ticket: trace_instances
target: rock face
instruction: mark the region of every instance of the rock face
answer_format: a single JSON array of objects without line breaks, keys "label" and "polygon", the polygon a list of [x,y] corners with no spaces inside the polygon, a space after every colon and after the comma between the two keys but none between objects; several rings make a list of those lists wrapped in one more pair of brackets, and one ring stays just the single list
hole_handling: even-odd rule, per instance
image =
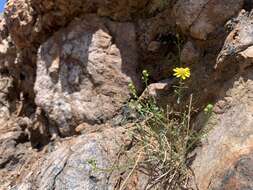
[{"label": "rock face", "polygon": [[220,189],[224,190],[235,189],[252,189],[253,185],[252,176],[252,168],[250,165],[252,161],[253,139],[253,117],[252,113],[253,103],[252,95],[253,91],[252,87],[253,83],[252,77],[252,70],[241,77],[236,78],[225,85],[224,88],[231,87],[226,93],[223,99],[217,102],[213,115],[206,126],[210,131],[207,138],[203,142],[202,148],[197,151],[197,156],[192,165],[195,175],[195,180],[196,184],[199,189]]},{"label": "rock face", "polygon": [[[52,145],[49,151],[45,157],[37,161],[35,165],[29,166],[27,174],[21,184],[17,184],[15,189],[20,190],[24,190],[37,189],[41,190],[48,189],[74,189],[78,190],[89,189],[106,189],[111,190],[117,187],[122,171],[112,164],[118,163],[122,159],[120,153],[124,147],[121,145],[126,145],[128,144],[124,128],[119,128],[117,129],[109,129],[99,132],[83,135],[73,139],[63,141],[62,143],[56,145]],[[139,183],[129,188],[134,189],[144,189],[145,179]],[[124,164],[122,167],[126,167]]]},{"label": "rock face", "polygon": [[241,189],[253,189],[252,173],[253,129],[253,117],[252,113],[253,103],[253,81],[252,76],[253,72],[251,67],[252,61],[251,56],[251,43],[252,39],[251,34],[252,29],[251,16],[252,15],[243,11],[237,19],[240,20],[234,27],[234,28],[226,39],[224,46],[218,57],[218,67],[228,67],[232,64],[238,64],[240,72],[229,81],[225,83],[221,89],[218,100],[215,106],[213,115],[205,126],[210,130],[207,137],[203,142],[202,147],[196,150],[196,158],[193,163],[192,167],[195,174],[194,184],[200,189],[213,189],[218,190]]},{"label": "rock face", "polygon": [[[76,1],[68,0],[27,0],[8,0],[8,2],[5,11],[5,16],[9,31],[16,45],[20,48],[27,48],[39,45],[49,37],[51,33],[64,26],[75,18],[88,13],[94,13],[100,16],[109,17],[114,20],[121,21],[127,21],[132,20],[136,17],[139,17],[143,14],[149,14],[164,6],[163,0],[161,2],[154,0],[150,1],[146,0],[111,0],[107,1],[101,0],[93,0],[95,1],[85,0]],[[168,3],[173,4],[174,0],[169,0]]]},{"label": "rock face", "polygon": [[28,46],[28,43],[31,47],[31,41],[34,37],[34,32],[35,32],[33,27],[35,23],[35,19],[33,16],[35,13],[31,5],[30,1],[27,1],[23,0],[21,1],[8,1],[6,7],[4,14],[5,15],[7,27],[10,34],[12,38],[16,45],[16,46],[24,48],[24,47]]},{"label": "rock face", "polygon": [[188,41],[184,46],[181,53],[181,61],[186,64],[192,64],[197,63],[200,56],[199,54],[200,54],[196,47],[195,46],[191,41]]},{"label": "rock face", "polygon": [[209,34],[213,32],[221,26],[231,17],[238,13],[241,9],[243,5],[243,0],[226,0],[221,2],[220,0],[201,0],[197,1],[191,0],[179,0],[176,5],[174,10],[177,20],[177,24],[181,27],[183,31],[189,32],[192,37],[201,40],[206,40]]},{"label": "rock face", "polygon": [[[1,103],[0,110],[0,125],[4,124],[5,123],[7,118],[10,116],[10,112],[11,102],[9,98],[9,96],[11,93],[13,86],[13,77],[11,77],[9,73],[13,71],[10,67],[14,67],[14,64],[16,56],[16,50],[10,38],[4,34],[0,34],[0,35],[3,39],[1,40],[0,47],[0,105]],[[5,30],[4,28],[1,29]]]},{"label": "rock face", "polygon": [[[226,40],[222,49],[217,59],[217,67],[222,67],[222,65],[227,65],[225,64],[232,61],[235,62],[239,62],[238,60],[240,57],[242,58],[239,64],[243,67],[248,65],[251,61],[250,59],[252,56],[251,49],[253,44],[253,40],[252,36],[253,28],[252,20],[253,20],[252,14],[253,14],[252,12],[247,12],[243,10],[244,11],[241,11],[239,15],[231,24],[233,28],[233,29],[226,39]],[[245,61],[245,59],[247,60],[249,59],[249,62]]]},{"label": "rock face", "polygon": [[[97,172],[92,170],[92,165],[89,165],[89,160],[94,160],[96,163],[98,168],[106,169],[111,167],[108,159],[114,151],[119,151],[122,136],[119,132],[116,138],[117,139],[111,138],[115,135],[110,135],[111,131],[107,131],[100,135],[96,134],[92,134],[81,136],[73,140],[67,141],[55,146],[51,146],[57,150],[51,150],[46,157],[39,160],[40,164],[30,167],[38,167],[37,169],[33,168],[33,172],[29,172],[23,184],[17,186],[17,189],[27,190],[36,188],[41,189],[60,189],[64,188],[71,189],[104,189],[108,188],[112,190],[113,184],[110,185],[106,180],[105,174],[100,171]],[[43,167],[40,166],[43,162]]]},{"label": "rock face", "polygon": [[[58,126],[61,134],[65,136],[72,133],[75,126],[83,122],[94,124],[103,123],[109,119],[111,119],[129,98],[128,85],[131,81],[138,82],[136,73],[137,65],[137,61],[134,26],[129,23],[120,24],[110,22],[110,21],[91,16],[81,20],[77,20],[72,23],[65,29],[57,33],[40,47],[38,55],[37,66],[37,76],[35,85],[36,101],[37,106],[41,107],[50,118],[50,121]],[[113,32],[115,38],[113,43],[112,37],[109,31]],[[127,35],[120,36],[124,31],[128,31]],[[105,25],[105,21],[109,25],[109,29]]]},{"label": "rock face", "polygon": [[[188,95],[194,94],[192,104],[196,111],[192,118],[193,127],[199,129],[205,125],[209,130],[200,147],[193,151],[192,170],[196,176],[191,181],[192,188],[202,190],[212,189],[217,190],[253,189],[253,128],[253,87],[252,71],[253,55],[253,22],[252,1],[247,0],[96,0],[8,0],[4,13],[0,18],[0,189],[27,190],[37,189],[102,190],[146,190],[149,177],[139,171],[132,170],[137,158],[133,158],[135,141],[130,139],[127,130],[138,114],[132,114],[126,106],[131,95],[128,88],[130,81],[135,84],[138,95],[142,93],[141,99],[152,97],[158,101],[159,105],[178,108],[174,91],[177,84],[172,72],[175,67],[183,66],[191,68],[191,78],[187,80],[180,99],[183,103]],[[213,116],[203,123],[202,109],[209,101],[215,104]],[[149,70],[151,83],[145,91],[140,81],[140,77],[142,69]]]}]

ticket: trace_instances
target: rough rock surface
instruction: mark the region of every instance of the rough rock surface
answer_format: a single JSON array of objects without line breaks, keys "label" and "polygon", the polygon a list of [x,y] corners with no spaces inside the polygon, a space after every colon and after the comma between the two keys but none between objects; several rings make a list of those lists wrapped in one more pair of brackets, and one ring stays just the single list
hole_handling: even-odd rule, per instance
[{"label": "rough rock surface", "polygon": [[200,0],[196,1],[192,0],[179,0],[174,8],[175,16],[176,14],[177,23],[181,28],[184,32],[189,32],[192,37],[201,40],[206,40],[209,34],[215,31],[221,26],[231,17],[237,14],[242,8],[243,4],[243,0],[226,0],[222,1],[218,0]]},{"label": "rough rock surface", "polygon": [[11,185],[15,182],[16,177],[19,175],[20,171],[25,163],[30,161],[28,160],[34,157],[33,156],[34,150],[32,150],[29,142],[28,141],[28,135],[22,128],[22,127],[17,124],[17,118],[16,120],[13,118],[8,120],[6,118],[8,117],[1,117],[1,119],[6,119],[4,122],[1,121],[0,128],[0,135],[1,133],[0,140],[0,177],[1,175],[0,182],[0,189],[10,189]]},{"label": "rough rock surface", "polygon": [[[251,42],[252,38],[250,34],[252,30],[251,14],[247,13],[244,11],[239,15],[240,21],[234,27],[226,40],[223,48],[218,57],[218,66],[228,67],[232,64],[238,64],[240,67],[239,74],[235,76],[229,81],[224,84],[219,93],[219,98],[215,106],[213,115],[203,127],[207,127],[209,130],[207,137],[203,142],[202,147],[196,150],[196,157],[193,163],[192,167],[195,175],[194,182],[198,189],[213,189],[218,190],[241,189],[253,189],[252,173],[253,129],[253,117],[252,113],[253,103],[253,80],[252,76],[253,72],[251,66],[253,62],[251,58],[252,55],[250,50],[252,45]],[[197,127],[202,126],[198,122]]]},{"label": "rough rock surface", "polygon": [[[8,68],[15,66],[14,65],[16,54],[15,48],[13,45],[9,37],[2,39],[1,43],[0,44],[0,106],[0,125],[4,123],[5,123],[6,118],[10,117],[11,101],[9,98],[10,95],[13,87],[13,77],[10,76],[10,72],[14,70]],[[5,37],[4,34],[3,37]]]},{"label": "rough rock surface", "polygon": [[[128,84],[133,80],[138,86],[138,81],[136,72],[137,68],[137,58],[135,40],[135,33],[134,26],[129,23],[113,23],[106,20],[91,16],[73,22],[65,29],[55,34],[53,37],[43,44],[39,50],[37,64],[37,76],[35,85],[36,99],[36,105],[42,108],[49,117],[51,121],[59,126],[59,130],[62,135],[69,135],[78,124],[85,122],[92,124],[103,123],[114,116],[123,105],[129,99]],[[106,21],[109,27],[104,26]],[[128,31],[126,35],[122,33]],[[113,33],[114,40],[111,38]]]},{"label": "rough rock surface", "polygon": [[[217,102],[215,107],[213,116],[209,119],[208,123],[205,127],[210,129],[208,136],[203,142],[202,147],[197,152],[196,158],[193,163],[192,169],[193,168],[195,175],[195,181],[199,189],[221,189],[228,190],[232,188],[235,189],[251,189],[253,186],[253,181],[249,180],[252,176],[252,167],[250,166],[252,157],[253,143],[253,114],[252,116],[253,101],[252,97],[253,89],[252,70],[241,77],[237,77],[233,80],[225,84],[224,89],[229,88],[224,97],[224,98]],[[246,168],[248,164],[250,167]]]},{"label": "rough rock surface", "polygon": [[[252,1],[247,0],[95,0],[8,0],[3,17],[0,17],[0,189],[30,190],[35,189],[118,189],[123,183],[129,173],[124,167],[112,171],[115,160],[119,160],[123,166],[130,161],[136,162],[136,158],[131,158],[134,142],[129,142],[126,123],[130,122],[125,116],[128,112],[126,104],[130,96],[128,85],[132,80],[136,85],[139,94],[142,90],[139,78],[142,68],[149,71],[151,84],[144,92],[141,98],[153,97],[163,106],[171,105],[177,109],[175,90],[176,81],[173,76],[172,69],[182,64],[191,68],[191,78],[185,82],[186,87],[182,95],[182,103],[190,94],[194,94],[192,104],[196,111],[192,118],[194,127],[198,129],[203,126],[202,119],[210,130],[201,147],[195,150],[196,155],[192,161],[192,168],[196,176],[192,181],[194,188],[202,190],[211,189],[218,190],[253,189],[252,168],[253,153],[252,108],[253,81],[252,76],[253,50]],[[132,174],[125,185],[125,190],[144,190],[148,177],[137,172]],[[198,114],[208,102],[215,102],[214,115],[207,121]],[[123,147],[125,154],[121,152]]]},{"label": "rough rock surface", "polygon": [[193,42],[189,41],[184,45],[184,46],[181,53],[181,62],[186,64],[188,65],[196,63],[199,61],[200,54],[198,50],[195,46]]},{"label": "rough rock surface", "polygon": [[31,5],[30,1],[20,0],[22,1],[8,1],[6,7],[4,14],[6,21],[7,27],[10,34],[15,43],[18,47],[24,47],[31,42],[30,38],[33,38],[33,26],[35,23],[35,18],[33,17],[34,11]]},{"label": "rough rock surface", "polygon": [[[34,165],[30,165],[27,170],[27,174],[22,180],[20,184],[17,184],[15,189],[20,190],[25,190],[36,189],[40,190],[49,189],[74,189],[78,190],[89,189],[97,189],[101,190],[105,189],[112,190],[121,184],[120,179],[123,171],[113,164],[120,163],[121,165],[125,155],[120,154],[129,142],[125,133],[126,132],[124,128],[110,129],[99,131],[66,140],[60,143],[48,147],[48,152],[46,156],[37,161]],[[133,186],[125,187],[128,189],[144,189],[145,182],[145,178],[141,178],[144,180],[135,182],[136,179],[131,182]],[[122,168],[129,167],[125,164],[132,165],[129,163],[123,163]],[[96,166],[94,168],[93,162]]]},{"label": "rough rock surface", "polygon": [[[253,30],[253,23],[252,25],[253,15],[252,17],[253,12],[247,12],[245,10],[241,11],[238,17],[233,21],[230,24],[233,29],[227,37],[223,47],[217,58],[217,66],[215,67],[225,67],[221,65],[226,65],[226,63],[233,62],[233,63],[237,62],[241,67],[242,68],[247,66],[251,62],[250,58],[252,57],[251,49],[253,45],[253,38],[251,34],[252,34]],[[246,60],[244,59],[248,60],[250,61],[244,61]]]},{"label": "rough rock surface", "polygon": [[[122,21],[128,21],[143,14],[150,14],[163,6],[162,2],[154,0],[149,1],[147,0],[111,0],[107,1],[101,0],[93,0],[95,1],[85,0],[76,1],[68,0],[18,0],[20,1],[13,0],[9,0],[5,10],[5,16],[9,31],[17,46],[21,48],[36,46],[47,39],[54,31],[64,26],[76,17],[89,13],[95,13],[100,16],[113,18],[113,20]],[[168,4],[173,5],[174,0],[170,0]]]}]

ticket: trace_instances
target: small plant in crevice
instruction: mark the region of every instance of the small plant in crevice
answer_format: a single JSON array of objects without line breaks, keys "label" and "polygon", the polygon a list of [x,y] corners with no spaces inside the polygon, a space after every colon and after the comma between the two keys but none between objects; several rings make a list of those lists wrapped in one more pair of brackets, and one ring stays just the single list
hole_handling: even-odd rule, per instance
[{"label": "small plant in crevice", "polygon": [[143,70],[142,73],[142,80],[144,83],[147,88],[148,86],[148,84],[149,74],[147,70]]},{"label": "small plant in crevice", "polygon": [[183,67],[183,66],[180,55],[181,55],[181,49],[184,42],[183,38],[181,37],[179,33],[177,33],[176,36],[174,43],[176,47],[177,51],[177,58],[175,62],[173,63],[177,66],[173,69],[173,76],[179,79],[178,84],[177,84],[173,86],[174,88],[175,95],[177,96],[177,104],[180,104],[183,96],[184,90],[188,88],[185,84],[186,79],[190,78],[191,74],[191,71],[189,67]]},{"label": "small plant in crevice", "polygon": [[128,86],[129,90],[135,100],[136,99],[138,98],[137,91],[133,83],[131,82]]},{"label": "small plant in crevice", "polygon": [[[176,112],[168,108],[165,110],[158,106],[154,98],[150,98],[143,101],[139,100],[132,85],[130,85],[130,91],[132,92],[133,98],[129,104],[131,108],[136,110],[139,114],[141,119],[137,121],[134,127],[131,131],[131,135],[136,143],[135,145],[139,150],[136,154],[136,161],[129,175],[135,170],[141,171],[149,176],[149,181],[146,189],[171,189],[169,190],[187,188],[188,179],[191,173],[187,164],[188,162],[188,155],[194,148],[202,137],[202,131],[196,131],[190,127],[191,120],[192,104],[193,95],[191,95],[187,106],[182,105],[186,111]],[[179,78],[183,81],[190,76],[190,70],[187,68],[179,68],[175,70],[175,76]],[[142,79],[147,89],[149,73],[144,70],[142,74]],[[126,185],[129,178],[127,178],[122,185]],[[124,187],[120,186],[122,190]]]},{"label": "small plant in crevice", "polygon": [[208,104],[207,104],[203,111],[204,115],[203,126],[205,127],[207,124],[210,118],[212,117],[213,113],[214,105],[210,103]]},{"label": "small plant in crevice", "polygon": [[213,106],[214,108],[213,104],[209,104],[211,103],[207,104],[207,105],[204,109],[204,113],[208,116],[210,117],[213,111]]},{"label": "small plant in crevice", "polygon": [[100,173],[98,172],[107,173],[111,173],[116,170],[119,171],[123,171],[128,169],[132,164],[129,160],[129,163],[124,165],[117,164],[119,163],[115,164],[120,160],[115,160],[115,162],[112,166],[108,167],[104,167],[104,168],[98,166],[97,161],[95,158],[91,158],[85,161],[87,162],[87,163],[91,168],[93,172],[97,172]]},{"label": "small plant in crevice", "polygon": [[176,89],[174,91],[177,96],[177,103],[180,104],[183,94],[183,90],[187,88],[185,85],[184,81],[188,78],[189,78],[191,74],[190,72],[190,68],[186,67],[187,68],[180,67],[176,67],[178,68],[173,69],[174,73],[174,76],[177,78],[179,78],[179,83],[180,84],[172,86]]},{"label": "small plant in crevice", "polygon": [[[183,111],[179,112],[174,111],[168,107],[166,110],[158,106],[157,101],[153,98],[147,98],[144,100],[140,100],[138,96],[137,91],[133,83],[129,83],[129,89],[132,95],[132,99],[129,103],[129,107],[139,114],[139,116],[134,125],[129,130],[129,135],[131,138],[134,146],[130,156],[127,156],[128,159],[122,164],[118,156],[116,160],[109,168],[103,168],[99,167],[95,159],[90,159],[86,161],[90,166],[94,172],[98,172],[111,173],[115,171],[125,174],[123,179],[121,175],[117,181],[117,190],[122,190],[126,189],[129,181],[135,172],[141,172],[148,176],[148,183],[146,186],[145,190],[151,189],[164,190],[168,190],[187,189],[189,179],[192,174],[189,166],[190,154],[197,145],[205,133],[204,130],[195,131],[191,126],[191,120],[193,96],[192,94],[185,106],[180,102]],[[183,73],[178,72],[175,76],[183,81],[190,77],[190,70],[186,69]],[[142,73],[142,79],[147,89],[148,88],[149,72],[145,70]],[[211,113],[212,107],[209,105],[205,113]],[[126,156],[127,154],[123,149],[119,154],[120,156],[123,151]]]}]

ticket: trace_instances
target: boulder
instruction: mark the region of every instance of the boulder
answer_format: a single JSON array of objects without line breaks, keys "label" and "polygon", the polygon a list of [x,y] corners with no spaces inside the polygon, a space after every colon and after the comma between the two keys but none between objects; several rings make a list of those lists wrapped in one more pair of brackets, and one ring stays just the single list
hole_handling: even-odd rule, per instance
[{"label": "boulder", "polygon": [[68,27],[58,32],[40,47],[38,54],[37,65],[37,75],[34,89],[36,94],[35,102],[37,106],[41,107],[49,117],[50,122],[58,126],[60,134],[64,136],[71,135],[75,127],[84,122],[91,124],[97,124],[106,122],[115,116],[120,109],[128,100],[130,96],[128,88],[128,85],[132,80],[138,87],[139,83],[137,71],[137,54],[135,40],[135,30],[133,25],[129,23],[114,23],[106,19],[102,19],[95,16],[87,16],[87,17],[73,21]]}]

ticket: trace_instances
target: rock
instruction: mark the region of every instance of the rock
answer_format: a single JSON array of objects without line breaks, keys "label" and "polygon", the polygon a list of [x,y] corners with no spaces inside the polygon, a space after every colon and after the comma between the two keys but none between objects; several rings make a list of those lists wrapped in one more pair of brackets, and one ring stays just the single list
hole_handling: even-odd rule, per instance
[{"label": "rock", "polygon": [[149,44],[148,49],[148,51],[154,52],[158,51],[161,46],[161,43],[157,41],[153,41]]},{"label": "rock", "polygon": [[[151,82],[156,82],[167,79],[171,73],[172,67],[178,57],[176,42],[177,38],[176,37],[176,32],[175,19],[172,14],[172,8],[168,6],[164,11],[151,18],[146,18],[138,19],[137,26],[137,33],[138,39],[137,37],[139,55],[140,65],[142,70],[148,70],[150,75]],[[162,2],[167,2],[165,1],[159,1]],[[170,0],[169,2],[174,2]]]},{"label": "rock", "polygon": [[0,41],[2,41],[2,40],[7,38],[9,34],[7,26],[6,21],[3,15],[1,13],[0,18]]},{"label": "rock", "polygon": [[9,38],[11,37],[8,37],[4,39],[0,42],[0,70],[3,71],[7,69],[7,67],[10,72],[14,70],[15,70],[15,65],[14,65],[16,57],[16,49],[13,44],[11,39]]},{"label": "rock", "polygon": [[224,84],[223,89],[228,89],[225,94],[221,93],[221,98],[217,103],[214,109],[214,113],[207,123],[205,127],[210,130],[203,141],[202,146],[196,150],[196,156],[193,162],[192,167],[195,176],[194,179],[194,187],[196,186],[200,189],[230,190],[231,189],[252,189],[253,185],[252,176],[252,167],[249,165],[252,163],[253,137],[253,117],[252,113],[253,103],[253,90],[252,69],[249,69],[244,75],[235,77],[234,79]]},{"label": "rock", "polygon": [[162,4],[154,0],[150,1],[146,0],[111,0],[107,1],[101,0],[93,0],[95,1],[85,0],[76,1],[68,0],[55,0],[57,1],[49,0],[8,0],[8,2],[4,13],[9,31],[15,43],[19,49],[32,47],[36,46],[37,47],[60,28],[65,26],[75,18],[85,14],[94,13],[102,17],[109,17],[114,20],[121,21],[127,21],[134,20],[138,17],[142,16],[145,12],[147,14],[160,8]]},{"label": "rock", "polygon": [[[128,84],[132,81],[139,86],[138,75],[136,72],[137,64],[137,58],[135,40],[135,33],[134,26],[129,23],[113,23],[107,20],[92,16],[88,16],[81,20],[77,20],[73,22],[66,28],[57,33],[40,47],[38,55],[37,66],[37,74],[35,86],[36,98],[35,103],[42,108],[49,117],[50,121],[58,126],[61,135],[67,136],[72,134],[76,126],[84,122],[91,124],[96,124],[103,123],[112,118],[129,98]],[[124,31],[128,31],[127,35],[123,35]],[[115,39],[112,41],[112,33]]]},{"label": "rock", "polygon": [[16,122],[16,118],[12,118],[8,120],[5,120],[5,123],[1,123],[0,126],[0,177],[1,175],[0,182],[0,189],[10,189],[11,183],[17,179],[20,170],[23,166],[24,163],[29,160],[29,157],[31,157],[33,152],[30,148],[29,150],[30,144],[28,141],[28,136]]},{"label": "rock", "polygon": [[252,179],[253,173],[253,167],[252,169],[253,163],[253,155],[251,154],[247,155],[243,155],[236,163],[235,162],[233,167],[232,167],[227,171],[226,172],[224,176],[225,179],[223,183],[218,184],[214,189],[228,189],[226,190],[233,189],[253,189],[253,183],[252,185],[253,177]]},{"label": "rock", "polygon": [[13,47],[13,45],[9,37],[8,39],[3,39],[0,43],[0,125],[4,124],[9,118],[11,113],[10,114],[10,109],[12,105],[14,97],[9,98],[12,94],[14,81],[12,76],[9,74],[11,73],[15,70],[14,65],[14,63],[16,55],[15,47]]},{"label": "rock", "polygon": [[4,13],[4,15],[8,29],[9,33],[10,33],[11,37],[15,43],[16,46],[22,48],[26,47],[30,47],[34,39],[34,32],[37,33],[35,32],[33,27],[35,23],[36,19],[34,16],[35,12],[31,5],[31,1],[21,0],[15,1],[17,0],[9,0],[6,5]]},{"label": "rock", "polygon": [[[235,25],[233,29],[227,37],[226,39],[223,47],[217,58],[217,61],[216,68],[221,68],[225,67],[229,64],[238,64],[243,68],[247,67],[248,65],[252,63],[252,58],[251,60],[252,53],[253,39],[252,35],[251,35],[253,31],[252,16],[253,12],[249,13],[243,10],[240,14],[237,19],[236,18],[237,22]],[[249,61],[245,61],[245,59],[247,60]]]},{"label": "rock", "polygon": [[[32,0],[33,5],[38,12],[46,13],[45,15],[41,15],[44,22],[47,17],[52,21],[54,20],[60,23],[58,19],[62,17],[66,21],[75,16],[79,14],[88,13],[97,13],[97,15],[110,17],[115,20],[121,20],[125,21],[131,19],[142,9],[146,6],[150,4],[154,4],[157,2],[152,2],[150,3],[146,0],[124,0],[120,1],[112,0],[107,1],[99,0],[92,1],[84,0],[79,1],[63,0],[58,0],[54,1],[50,0],[40,0],[38,1]],[[52,11],[57,10],[57,14],[54,15]]]},{"label": "rock", "polygon": [[8,68],[9,72],[12,68],[14,71],[14,64],[16,57],[16,49],[14,44],[10,36],[8,31],[6,21],[5,19],[1,14],[0,19],[0,71],[6,70]]},{"label": "rock", "polygon": [[167,96],[170,89],[172,85],[173,84],[171,80],[164,80],[159,82],[150,84],[144,91],[140,97],[138,98],[143,101],[147,100],[151,98],[152,100],[153,98],[160,104],[165,103],[167,100]]},{"label": "rock", "polygon": [[200,52],[199,51],[193,43],[194,42],[188,41],[184,46],[181,53],[181,62],[186,64],[188,65],[192,64],[197,63],[200,56]]},{"label": "rock", "polygon": [[174,7],[174,11],[173,9],[175,15],[177,24],[181,27],[182,30],[186,32],[188,30],[189,30],[194,21],[198,19],[198,16],[200,12],[201,12],[203,8],[208,2],[208,0],[193,1],[187,0],[179,0]]},{"label": "rock", "polygon": [[[219,97],[215,105],[213,114],[206,124],[206,119],[203,120],[205,125],[210,131],[202,142],[202,146],[195,150],[196,154],[192,166],[195,176],[193,180],[193,185],[195,189],[210,189],[219,190],[242,189],[253,189],[252,177],[252,168],[253,132],[252,128],[253,124],[253,120],[252,109],[253,105],[252,98],[253,91],[252,86],[253,82],[252,77],[252,48],[252,12],[242,11],[234,21],[231,26],[232,30],[226,39],[223,47],[218,56],[216,68],[220,70],[231,70],[236,65],[240,66],[239,74],[223,84],[220,88]],[[195,125],[199,127],[203,126],[198,123]]]},{"label": "rock", "polygon": [[[194,121],[196,113],[208,102],[216,100],[213,116],[208,119],[201,113],[194,127],[201,129],[203,121],[210,130],[203,142],[203,146],[198,148],[191,167],[195,174],[195,182],[200,189],[252,189],[253,132],[251,128],[253,123],[252,112],[253,72],[251,68],[253,57],[252,1],[248,0],[168,0],[78,0],[8,0],[3,17],[0,15],[0,189],[26,190],[35,189],[109,189],[118,189],[126,178],[136,160],[133,148],[135,141],[130,141],[127,129],[133,127],[128,122],[134,122],[139,118],[137,113],[131,111],[127,104],[130,97],[128,85],[132,81],[141,94],[140,70],[144,69],[150,71],[149,85],[139,99],[155,98],[159,105],[168,106],[175,110],[182,110],[176,102],[176,96],[173,91],[179,80],[173,79],[173,68],[179,65],[179,57],[184,65],[191,67],[191,78],[185,81],[181,101],[187,104],[189,95],[193,94]],[[130,177],[124,190],[144,190],[149,177],[136,171]],[[229,33],[224,44],[225,30]],[[217,70],[212,69],[217,61]],[[224,70],[218,70],[219,66],[224,66]],[[182,52],[179,51],[178,45],[182,46]]]},{"label": "rock", "polygon": [[189,32],[192,37],[196,39],[202,40],[206,40],[209,34],[215,31],[219,27],[223,25],[230,18],[238,13],[242,8],[243,4],[243,0],[227,0],[223,1],[215,0],[202,0],[198,1],[188,0],[179,0],[174,8],[174,12],[176,19],[177,23],[184,32]]},{"label": "rock", "polygon": [[10,102],[8,100],[8,95],[13,82],[11,78],[6,76],[1,76],[0,74],[0,125],[2,125],[9,119],[10,115]]},{"label": "rock", "polygon": [[[123,144],[127,145],[127,137],[125,129],[119,128],[114,130],[110,129],[105,130],[96,133],[92,133],[69,139],[55,145],[53,149],[49,152],[35,164],[29,166],[29,170],[26,174],[21,172],[21,183],[17,183],[14,189],[21,190],[29,190],[34,188],[39,190],[50,189],[74,189],[78,190],[89,189],[107,189],[111,190],[118,187],[117,183],[120,182],[121,172],[125,170],[119,168],[127,168],[127,165],[120,165],[125,163],[120,161],[124,159],[124,155],[118,155],[124,148]],[[135,183],[139,176],[133,175],[133,178],[130,177],[129,184],[132,188],[127,188],[125,189],[138,190],[144,189],[145,182],[145,178],[142,178],[143,181],[139,180]]]},{"label": "rock", "polygon": [[252,176],[252,162],[253,156],[252,152],[253,148],[253,117],[252,113],[253,103],[253,82],[252,77],[253,71],[251,66],[252,64],[252,33],[253,29],[252,24],[252,13],[242,11],[235,21],[232,25],[232,30],[228,36],[221,51],[218,56],[216,68],[219,70],[232,70],[235,65],[238,65],[240,69],[237,75],[233,77],[222,85],[218,94],[218,99],[216,102],[213,115],[207,120],[200,117],[204,124],[196,123],[197,128],[206,127],[209,131],[205,139],[202,140],[202,146],[195,150],[196,154],[192,166],[195,176],[193,180],[193,185],[195,189],[210,189],[219,190],[242,189],[253,189]]},{"label": "rock", "polygon": [[77,134],[84,134],[93,133],[101,130],[101,126],[99,125],[91,125],[87,123],[82,123],[76,127],[75,130]]}]

